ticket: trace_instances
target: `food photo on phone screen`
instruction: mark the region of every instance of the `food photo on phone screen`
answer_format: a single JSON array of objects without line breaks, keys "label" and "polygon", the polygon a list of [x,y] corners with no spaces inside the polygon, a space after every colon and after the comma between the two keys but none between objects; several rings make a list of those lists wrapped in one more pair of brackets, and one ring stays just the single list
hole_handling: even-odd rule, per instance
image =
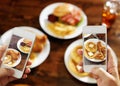
[{"label": "food photo on phone screen", "polygon": [[2,63],[2,67],[9,68],[13,69],[15,71],[15,75],[14,76],[18,78],[21,78],[23,73],[28,59],[32,49],[32,47],[34,43],[35,38],[35,34],[22,30],[15,29],[14,31],[13,29],[13,34],[11,35],[11,39],[4,55],[3,56],[2,61],[3,59]]},{"label": "food photo on phone screen", "polygon": [[83,49],[83,53],[84,51],[83,56],[84,70],[88,72],[92,69],[90,68],[97,67],[101,67],[106,70],[107,58],[107,47],[106,49],[107,43],[107,37],[106,28],[103,26],[86,26],[83,31],[83,47],[84,45]]}]

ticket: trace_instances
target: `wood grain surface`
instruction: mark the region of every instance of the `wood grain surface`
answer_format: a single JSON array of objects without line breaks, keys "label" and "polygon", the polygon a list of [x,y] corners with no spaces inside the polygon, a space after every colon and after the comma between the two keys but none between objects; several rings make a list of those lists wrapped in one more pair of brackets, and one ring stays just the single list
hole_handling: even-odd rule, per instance
[{"label": "wood grain surface", "polygon": [[[50,41],[51,46],[51,50],[47,60],[39,66],[31,70],[31,73],[29,74],[27,79],[22,79],[14,81],[8,84],[7,86],[98,86],[95,84],[87,84],[77,80],[71,75],[70,75],[65,66],[64,61],[64,53],[69,44],[78,39],[81,38],[81,34],[80,36],[73,39],[66,40],[62,40],[54,38],[48,35],[47,35]],[[39,30],[44,32],[41,27],[39,23],[39,15],[44,8],[48,5],[57,2],[59,2],[58,0],[0,0],[0,33],[1,35],[6,31],[14,27],[19,26],[29,26],[34,27],[39,29]],[[88,25],[100,25],[101,23],[101,18],[103,5],[105,1],[106,0],[61,0],[60,2],[66,2],[71,3],[83,9],[83,10],[87,16],[88,20]],[[119,72],[120,75],[120,17],[119,15],[115,22],[112,26],[108,32],[108,43],[115,52],[117,56],[118,60]],[[23,85],[18,85],[18,84],[22,84]]]}]

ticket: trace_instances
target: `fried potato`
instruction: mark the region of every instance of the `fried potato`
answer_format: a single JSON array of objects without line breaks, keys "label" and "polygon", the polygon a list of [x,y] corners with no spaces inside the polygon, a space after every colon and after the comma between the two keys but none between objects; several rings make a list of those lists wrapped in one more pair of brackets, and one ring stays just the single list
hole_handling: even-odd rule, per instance
[{"label": "fried potato", "polygon": [[59,36],[63,36],[63,37],[67,35],[69,35],[73,33],[74,33],[74,32],[76,28],[77,27],[75,27],[71,25],[66,25],[59,22],[54,22],[56,23],[48,23],[47,26],[50,31],[54,33],[52,34]]}]

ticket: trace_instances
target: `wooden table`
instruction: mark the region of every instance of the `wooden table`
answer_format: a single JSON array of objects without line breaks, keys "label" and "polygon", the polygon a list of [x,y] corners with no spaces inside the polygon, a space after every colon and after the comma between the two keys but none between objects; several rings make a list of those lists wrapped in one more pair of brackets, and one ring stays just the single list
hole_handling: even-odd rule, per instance
[{"label": "wooden table", "polygon": [[[71,75],[70,75],[65,66],[64,61],[64,53],[69,44],[78,39],[82,37],[80,35],[79,37],[72,39],[66,40],[62,40],[50,37],[50,36],[47,37],[49,38],[51,45],[51,50],[49,55],[46,61],[39,66],[33,69],[32,70],[27,79],[22,80],[24,79],[14,81],[8,84],[7,86],[13,86],[16,84],[28,84],[28,86],[88,86],[88,84],[81,82],[76,79]],[[53,2],[58,2],[58,0],[0,0],[0,34],[2,34],[6,31],[16,26],[31,26],[37,28],[42,31],[42,30],[39,24],[39,15],[43,8],[50,4],[55,3]],[[68,2],[76,5],[79,7],[81,7],[86,14],[88,18],[88,25],[97,25],[101,24],[101,17],[103,5],[105,1],[106,0],[68,0]],[[111,29],[108,33],[108,43],[115,52],[118,58],[119,74],[120,74],[120,31],[120,18],[119,16],[113,25],[112,25]],[[66,2],[66,0],[61,0],[62,2]],[[93,85],[89,84],[89,86],[95,86],[97,85]]]}]

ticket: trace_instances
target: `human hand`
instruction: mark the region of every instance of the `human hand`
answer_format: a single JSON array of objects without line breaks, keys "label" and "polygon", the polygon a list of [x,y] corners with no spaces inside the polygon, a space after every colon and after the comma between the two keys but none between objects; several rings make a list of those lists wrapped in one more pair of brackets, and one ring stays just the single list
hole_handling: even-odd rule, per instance
[{"label": "human hand", "polygon": [[111,52],[112,51],[108,50],[108,59],[107,72],[103,69],[101,68],[93,68],[91,72],[93,76],[93,79],[94,77],[97,81],[98,86],[120,86],[119,77],[117,66],[114,61],[113,58],[112,54],[111,56]]},{"label": "human hand", "polygon": [[[0,68],[0,86],[4,86],[8,83],[12,81],[17,80],[17,78],[13,77],[14,71],[10,69],[4,68]],[[25,71],[22,78],[24,79],[27,78],[27,74],[29,74],[31,70],[30,69],[28,66],[32,64],[30,63],[32,62],[28,61],[27,64]],[[6,48],[6,46],[0,46],[0,60]],[[0,61],[0,66],[1,64],[1,59]]]}]

